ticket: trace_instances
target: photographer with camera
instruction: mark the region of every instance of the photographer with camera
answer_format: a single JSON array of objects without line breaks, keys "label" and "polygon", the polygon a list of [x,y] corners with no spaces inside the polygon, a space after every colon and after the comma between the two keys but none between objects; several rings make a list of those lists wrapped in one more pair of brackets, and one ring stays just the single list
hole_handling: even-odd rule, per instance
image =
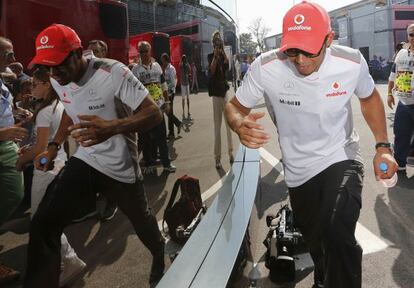
[{"label": "photographer with camera", "polygon": [[[214,52],[209,54],[208,55],[209,71],[208,94],[212,97],[214,118],[214,152],[216,169],[222,169],[221,160],[221,126],[225,104],[228,102],[229,98],[227,91],[230,89],[226,79],[226,72],[229,68],[229,61],[224,51],[224,45],[219,31],[215,31],[212,36],[212,41]],[[231,131],[227,123],[225,123],[226,127],[228,151],[230,164],[232,164],[234,160],[233,153],[233,147]]]},{"label": "photographer with camera", "polygon": [[[267,52],[258,57],[252,64],[235,96],[226,106],[226,118],[231,127],[239,136],[241,142],[249,148],[259,148],[266,144],[270,137],[258,121],[266,113],[250,111],[263,97],[270,115],[277,128],[284,166],[285,178],[296,223],[309,247],[315,265],[314,280],[314,287],[337,288],[361,288],[361,273],[362,249],[355,239],[355,230],[361,207],[362,182],[364,171],[358,141],[352,118],[351,97],[354,93],[358,97],[363,115],[373,134],[376,142],[373,163],[377,179],[387,179],[392,177],[398,168],[388,141],[383,103],[369,72],[367,63],[359,51],[343,46],[331,45],[334,37],[328,13],[320,6],[314,3],[304,1],[290,8],[283,20],[283,35],[280,49]],[[388,170],[384,172],[379,171],[382,162],[388,165]]]}]

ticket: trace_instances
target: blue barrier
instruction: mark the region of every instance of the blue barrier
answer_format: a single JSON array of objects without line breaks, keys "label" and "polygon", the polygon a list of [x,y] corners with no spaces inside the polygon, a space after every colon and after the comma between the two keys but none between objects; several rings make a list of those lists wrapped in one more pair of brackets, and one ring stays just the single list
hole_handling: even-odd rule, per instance
[{"label": "blue barrier", "polygon": [[259,154],[257,150],[250,149],[241,145],[237,154],[231,170],[217,193],[216,198],[194,232],[157,286],[157,288],[185,287],[212,288],[226,287],[246,231],[255,198],[260,172]]}]

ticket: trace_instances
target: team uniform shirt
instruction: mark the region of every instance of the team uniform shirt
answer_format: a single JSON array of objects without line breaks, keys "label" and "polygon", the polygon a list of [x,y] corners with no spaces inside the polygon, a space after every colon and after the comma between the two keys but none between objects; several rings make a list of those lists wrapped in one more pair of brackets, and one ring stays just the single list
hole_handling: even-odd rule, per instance
[{"label": "team uniform shirt", "polygon": [[165,73],[165,78],[168,88],[168,94],[170,95],[175,94],[176,87],[177,81],[176,74],[176,70],[174,66],[169,63],[165,69],[164,75]]},{"label": "team uniform shirt", "polygon": [[[76,123],[80,122],[78,115],[96,115],[106,120],[119,119],[132,115],[133,111],[139,106],[148,94],[148,92],[145,88],[126,66],[116,60],[91,58],[86,73],[78,83],[70,83],[64,86],[59,85],[54,79],[50,79],[53,87],[58,94],[68,116]],[[125,134],[118,134],[111,137],[102,143],[88,147],[79,146],[73,156],[80,159],[97,170],[110,177],[121,182],[128,183],[133,183],[138,179],[143,179],[139,168],[136,141],[136,132]]]},{"label": "team uniform shirt", "polygon": [[160,107],[164,104],[163,89],[162,85],[165,84],[165,79],[163,75],[162,69],[157,62],[151,62],[149,66],[144,65],[140,63],[136,65],[132,68],[132,72],[147,89],[153,100],[157,103],[158,107]]},{"label": "team uniform shirt", "polygon": [[[53,141],[60,124],[64,108],[63,104],[59,101],[55,100],[49,105],[40,110],[36,116],[35,125],[33,132],[35,140],[37,137],[37,128],[49,128],[48,143]],[[63,145],[58,152],[57,158],[61,159],[66,160],[66,154],[64,150]]]},{"label": "team uniform shirt", "polygon": [[393,96],[398,98],[400,102],[405,105],[414,105],[414,97],[413,93],[414,81],[413,77],[414,65],[414,54],[407,49],[401,49],[398,53],[395,59],[395,65],[393,65],[393,70],[390,75],[389,80],[394,82],[394,87],[392,91]]},{"label": "team uniform shirt", "polygon": [[341,46],[333,46],[327,49],[323,62],[317,71],[307,76],[299,74],[293,63],[282,53],[276,50],[263,54],[253,62],[243,81],[243,85],[237,90],[236,97],[241,104],[248,108],[252,108],[264,97],[266,105],[270,115],[278,130],[279,142],[282,153],[285,172],[285,181],[288,187],[295,187],[299,186],[331,165],[338,162],[350,159],[362,162],[358,143],[359,137],[354,129],[351,105],[351,97],[353,93],[361,99],[369,97],[372,93],[375,87],[366,62],[359,51]]}]

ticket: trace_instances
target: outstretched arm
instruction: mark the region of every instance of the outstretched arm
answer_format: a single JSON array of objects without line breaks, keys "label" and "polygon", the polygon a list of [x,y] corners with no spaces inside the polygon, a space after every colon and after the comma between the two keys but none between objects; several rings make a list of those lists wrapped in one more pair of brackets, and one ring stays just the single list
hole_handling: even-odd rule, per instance
[{"label": "outstretched arm", "polygon": [[265,112],[259,112],[251,113],[251,109],[244,106],[238,101],[236,97],[233,97],[226,105],[225,109],[225,113],[226,119],[229,125],[233,131],[237,133],[240,139],[241,143],[247,147],[252,148],[259,148],[268,142],[270,137],[264,130],[263,126],[258,123],[257,124],[257,120],[265,116]]}]

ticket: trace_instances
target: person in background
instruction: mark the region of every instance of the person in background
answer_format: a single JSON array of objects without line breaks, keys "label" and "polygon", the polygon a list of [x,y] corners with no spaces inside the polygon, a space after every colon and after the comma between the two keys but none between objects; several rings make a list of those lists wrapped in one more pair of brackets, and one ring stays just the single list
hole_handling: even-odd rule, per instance
[{"label": "person in background", "polygon": [[[97,201],[97,211],[93,211],[92,213],[87,214],[79,219],[75,219],[74,222],[80,222],[96,214],[98,219],[103,222],[108,221],[114,218],[116,214],[118,209],[114,201],[108,200],[104,195],[100,194]],[[95,57],[100,58],[107,58],[108,46],[104,41],[100,40],[91,40],[88,45],[88,49],[92,50]]]},{"label": "person in background", "polygon": [[[221,160],[221,126],[225,104],[228,102],[229,98],[228,92],[229,86],[225,77],[227,71],[229,67],[229,61],[224,51],[224,45],[219,31],[217,31],[212,34],[212,41],[214,52],[209,54],[208,53],[209,73],[208,92],[210,97],[212,97],[213,107],[214,131],[214,149],[215,165],[216,169],[222,169]],[[232,135],[231,131],[226,121],[225,122],[227,137],[227,145],[230,164],[234,162]]]},{"label": "person in background", "polygon": [[[16,144],[28,137],[28,130],[22,127],[22,123],[15,124],[14,114],[19,116],[19,120],[29,120],[30,114],[26,113],[23,109],[13,109],[13,96],[7,87],[4,82],[3,76],[7,74],[6,69],[9,64],[15,61],[12,41],[6,38],[0,36],[0,226],[4,223],[18,206],[22,200],[24,191],[23,174],[16,169],[17,154],[18,148]],[[1,263],[0,264],[0,285],[7,284],[17,279],[21,273]]]},{"label": "person in background", "polygon": [[[179,65],[180,69],[180,82],[181,86],[182,106],[182,121],[187,120],[189,121],[193,119],[191,119],[190,108],[190,102],[189,98],[190,92],[190,84],[189,82],[191,78],[191,68],[189,62],[188,64],[187,55],[183,54]],[[185,98],[187,101],[187,119],[185,116]]]},{"label": "person in background", "polygon": [[16,95],[20,93],[21,88],[21,84],[26,80],[30,78],[30,76],[24,73],[23,70],[23,65],[19,62],[13,62],[8,66],[12,72],[16,75],[16,79],[13,83],[13,92],[12,90],[13,95]]},{"label": "person in background", "polygon": [[45,69],[50,72],[50,81],[65,109],[53,140],[47,144],[47,150],[35,157],[35,168],[45,172],[52,169],[52,164],[59,153],[61,146],[70,134],[79,145],[75,153],[69,159],[59,175],[48,187],[45,195],[31,221],[27,257],[27,269],[23,288],[45,287],[52,288],[59,287],[61,235],[65,227],[96,203],[96,193],[98,192],[113,200],[130,221],[138,237],[151,253],[153,258],[149,280],[150,285],[154,285],[161,279],[164,269],[164,240],[157,225],[157,221],[149,208],[138,161],[136,131],[141,132],[151,128],[162,120],[161,112],[149,95],[148,91],[131,72],[126,66],[116,60],[83,56],[82,45],[79,37],[75,31],[69,27],[61,24],[53,24],[40,32],[35,41],[36,54],[29,65]]},{"label": "person in background", "polygon": [[[376,143],[372,148],[375,154],[373,159],[374,173],[378,180],[392,178],[398,167],[392,155],[391,146],[388,140],[384,106],[380,95],[369,72],[368,65],[359,50],[332,44],[334,38],[329,13],[316,3],[304,1],[290,8],[283,18],[283,31],[280,49],[269,51],[259,56],[252,64],[236,94],[226,106],[226,117],[231,127],[239,136],[241,143],[255,150],[269,142],[270,137],[258,120],[264,117],[265,113],[251,111],[263,98],[271,118],[277,128],[279,144],[282,152],[285,179],[296,224],[304,236],[314,263],[314,288],[360,288],[362,280],[362,250],[355,237],[355,231],[361,208],[364,169],[358,141],[359,137],[354,129],[351,100],[354,94],[358,98],[363,115],[373,134]],[[387,171],[380,171],[381,162],[388,165]]]},{"label": "person in background", "polygon": [[175,93],[177,82],[176,71],[173,65],[171,65],[169,56],[166,52],[161,55],[162,68],[164,72],[164,76],[168,87],[168,93],[171,104],[170,105],[171,107],[170,112],[168,115],[168,137],[171,139],[175,139],[174,124],[177,128],[177,134],[180,135],[181,130],[182,126],[182,122],[174,115],[174,108],[173,110],[174,104]]},{"label": "person in background", "polygon": [[396,108],[394,120],[394,155],[397,162],[400,172],[405,173],[408,159],[411,163],[411,158],[407,159],[410,155],[410,150],[413,146],[412,141],[414,130],[414,101],[413,88],[414,90],[412,79],[414,71],[414,24],[412,24],[407,27],[407,35],[409,44],[407,48],[402,48],[395,57],[394,67],[389,77],[387,103],[390,108],[393,109],[395,105],[395,97],[399,100]]},{"label": "person in background", "polygon": [[198,94],[199,89],[198,78],[197,68],[195,63],[196,62],[192,61],[191,68],[192,81],[191,82],[191,89],[192,93]]},{"label": "person in background", "polygon": [[[18,171],[22,171],[27,164],[31,164],[35,157],[45,151],[48,143],[53,140],[61,121],[64,108],[57,95],[50,83],[50,76],[46,69],[39,68],[33,72],[33,88],[32,95],[41,102],[34,114],[32,120],[35,124],[34,131],[36,141],[31,145],[23,146],[19,151],[19,157],[16,163],[16,167]],[[53,169],[45,172],[37,169],[33,170],[33,175],[31,191],[31,218],[35,214],[48,186],[64,166],[68,158],[62,146],[54,160]],[[77,255],[69,243],[65,234],[61,234],[61,265],[62,271],[59,278],[59,285],[62,286],[69,282],[72,278],[81,272],[86,265]]]},{"label": "person in background", "polygon": [[[145,41],[140,41],[137,46],[141,60],[137,65],[133,67],[132,72],[141,82],[145,86],[154,102],[156,102],[159,108],[168,115],[171,109],[171,102],[168,95],[168,87],[161,67],[151,56],[151,46],[149,42]],[[171,163],[167,143],[165,122],[163,117],[163,121],[151,129],[141,134],[143,139],[143,156],[146,166],[144,170],[144,174],[154,174],[156,171],[156,162],[155,155],[158,148],[161,160],[163,167],[163,172],[172,173],[176,171],[176,167]]]},{"label": "person in background", "polygon": [[102,40],[90,40],[88,44],[88,49],[92,50],[95,57],[100,58],[107,58],[108,49],[108,45]]}]

